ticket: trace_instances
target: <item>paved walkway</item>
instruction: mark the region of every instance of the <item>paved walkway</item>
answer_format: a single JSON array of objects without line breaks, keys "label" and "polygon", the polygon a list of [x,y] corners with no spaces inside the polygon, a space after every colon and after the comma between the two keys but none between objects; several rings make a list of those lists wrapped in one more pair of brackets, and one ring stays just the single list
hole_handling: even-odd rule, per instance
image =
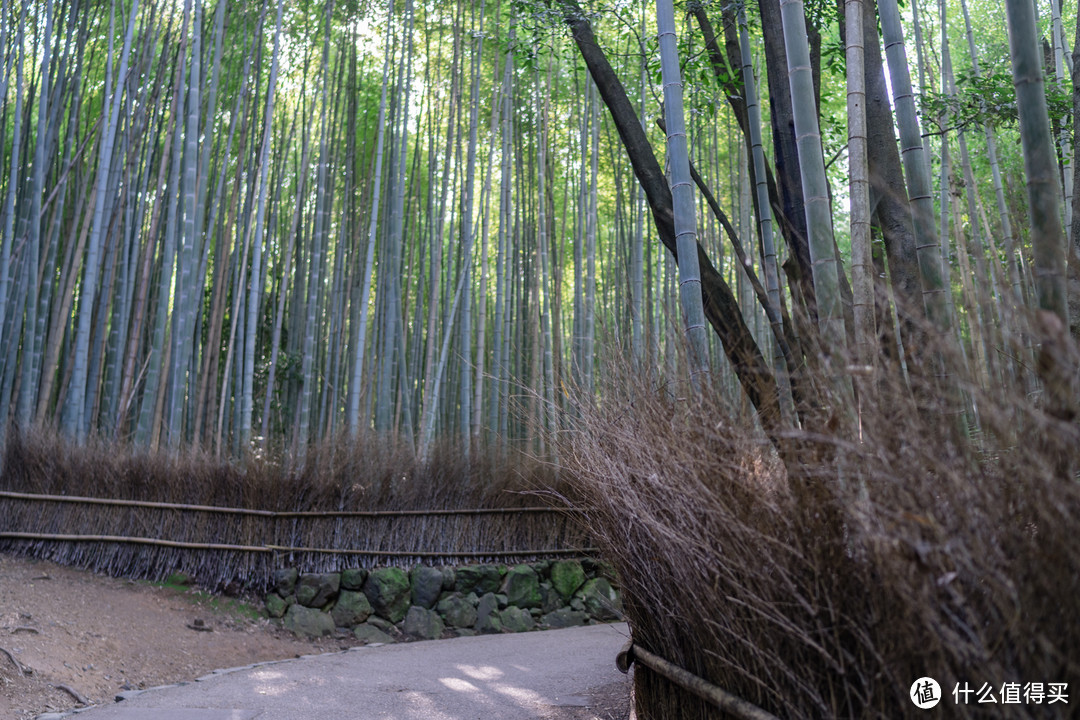
[{"label": "paved walkway", "polygon": [[558,717],[560,708],[588,706],[587,692],[626,679],[615,667],[614,658],[629,633],[624,623],[528,633],[483,636],[356,648],[348,651],[213,673],[193,683],[151,690],[108,706],[99,706],[73,715],[79,720],[249,720],[346,719],[453,720],[478,719],[509,720]]}]

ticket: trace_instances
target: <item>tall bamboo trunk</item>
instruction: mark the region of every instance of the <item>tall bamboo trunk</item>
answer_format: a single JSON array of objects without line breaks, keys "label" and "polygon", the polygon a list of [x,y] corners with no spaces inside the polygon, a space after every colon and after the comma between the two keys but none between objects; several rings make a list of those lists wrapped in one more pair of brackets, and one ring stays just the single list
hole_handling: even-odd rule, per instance
[{"label": "tall bamboo trunk", "polygon": [[[358,435],[360,427],[360,397],[363,384],[363,372],[367,338],[367,329],[370,310],[370,301],[376,245],[376,237],[381,199],[385,137],[387,95],[390,82],[389,70],[391,59],[391,23],[388,21],[384,49],[383,79],[378,116],[375,167],[372,180],[373,186],[372,202],[368,230],[361,293],[359,298],[360,308],[359,326],[356,332],[351,380],[349,388],[347,424],[353,437]],[[387,11],[388,20],[392,14],[393,0],[390,1]]]},{"label": "tall bamboo trunk", "polygon": [[896,0],[878,0],[882,30],[892,87],[897,123],[900,133],[901,152],[912,211],[924,305],[929,318],[943,333],[950,325],[946,299],[947,287],[942,280],[939,240],[935,229],[929,164],[918,121],[903,38],[903,32]]},{"label": "tall bamboo trunk", "polygon": [[26,220],[27,238],[25,246],[24,267],[25,289],[27,296],[23,343],[23,353],[16,419],[18,424],[24,426],[29,425],[36,401],[40,375],[40,363],[38,319],[41,211],[45,179],[45,151],[48,122],[49,76],[53,15],[53,0],[47,0],[45,4],[45,25],[42,39],[38,109],[33,167],[29,190],[30,194],[28,213]]},{"label": "tall bamboo trunk", "polygon": [[848,147],[852,270],[856,348],[856,356],[862,365],[874,366],[877,354],[877,333],[875,325],[875,313],[870,224],[870,202],[867,149],[866,109],[862,9],[863,0],[845,0],[847,89]]},{"label": "tall bamboo trunk", "polygon": [[682,81],[679,65],[675,27],[674,10],[671,0],[658,0],[657,5],[657,23],[660,42],[664,97],[664,110],[670,169],[670,188],[672,196],[676,241],[679,258],[679,294],[689,355],[691,381],[697,386],[706,380],[700,376],[708,374],[707,340],[701,290],[701,278],[697,255],[697,226],[692,183],[690,176],[688,146],[683,110]]},{"label": "tall bamboo trunk", "polygon": [[786,414],[791,412],[792,394],[789,368],[782,351],[782,341],[786,341],[785,329],[780,311],[781,306],[780,287],[776,247],[773,230],[773,213],[769,193],[762,135],[761,108],[753,68],[748,25],[744,8],[740,8],[738,17],[739,25],[740,50],[747,116],[747,128],[755,188],[754,205],[758,214],[758,230],[766,288],[770,305],[776,310],[775,321],[771,321],[773,332],[777,340],[773,345],[773,366],[776,373],[781,395],[781,408]]},{"label": "tall bamboo trunk", "polygon": [[1039,308],[1057,315],[1064,326],[1068,328],[1068,311],[1066,302],[1065,255],[1065,236],[1059,213],[1058,174],[1045,92],[1044,81],[1033,6],[1029,0],[1006,0],[1006,4],[1014,84],[1016,92],[1031,224],[1031,241],[1034,253],[1035,283]]},{"label": "tall bamboo trunk", "polygon": [[[483,21],[486,4],[484,0],[480,0],[479,18],[477,22],[478,32],[474,31],[476,41],[471,64],[469,131],[467,150],[465,185],[462,199],[461,226],[461,245],[472,247],[474,229],[474,194],[476,167],[479,103],[480,64],[483,48]],[[459,399],[461,442],[465,458],[469,457],[472,440],[472,407],[473,397],[472,386],[473,360],[472,329],[472,294],[471,259],[467,257],[463,259],[466,285],[462,305],[459,352],[460,358],[460,392]]]},{"label": "tall bamboo trunk", "polygon": [[818,326],[828,353],[838,352],[843,357],[847,337],[840,297],[840,283],[835,253],[829,194],[821,143],[803,4],[800,0],[780,0],[789,78],[805,207],[814,289],[817,302]]},{"label": "tall bamboo trunk", "polygon": [[306,308],[301,355],[301,395],[294,446],[299,456],[303,456],[311,439],[310,432],[315,386],[314,374],[319,297],[324,259],[322,251],[323,235],[327,232],[328,176],[331,149],[328,144],[329,101],[328,90],[330,84],[331,70],[329,61],[331,20],[333,11],[334,0],[327,0],[324,11],[325,19],[322,65],[321,122],[319,155],[316,184],[315,230],[312,239],[309,260]]},{"label": "tall bamboo trunk", "polygon": [[191,58],[188,83],[184,138],[184,157],[183,177],[180,189],[182,196],[182,212],[177,219],[179,238],[177,258],[178,266],[174,296],[172,359],[167,405],[163,412],[168,446],[174,451],[178,448],[183,435],[182,411],[187,391],[190,350],[192,346],[191,334],[194,291],[192,284],[197,271],[193,266],[196,261],[196,245],[201,229],[196,227],[197,195],[197,181],[202,53],[201,30],[202,21],[201,0],[195,0],[192,24]]},{"label": "tall bamboo trunk", "polygon": [[241,447],[247,447],[251,440],[256,344],[256,329],[258,325],[259,309],[263,286],[262,279],[262,264],[267,187],[267,178],[270,162],[270,147],[275,95],[279,64],[279,53],[282,22],[283,0],[279,0],[275,25],[274,44],[266,101],[263,136],[259,162],[258,201],[255,218],[250,285],[246,313],[248,319],[244,343],[244,383],[242,393],[241,421],[239,431]]},{"label": "tall bamboo trunk", "polygon": [[[14,327],[8,328],[9,324],[14,325],[14,318],[22,313],[11,312],[12,304],[8,300],[11,287],[10,277],[12,273],[12,250],[14,245],[15,225],[15,207],[20,168],[23,83],[25,13],[20,18],[16,37],[15,93],[13,130],[7,193],[3,210],[4,219],[3,228],[3,236],[0,240],[0,347],[14,348]],[[14,362],[9,362],[6,358],[9,353],[5,353],[3,368],[5,374],[14,371]],[[6,411],[8,396],[6,392],[0,398],[5,411],[0,417],[5,423],[8,416]]]}]

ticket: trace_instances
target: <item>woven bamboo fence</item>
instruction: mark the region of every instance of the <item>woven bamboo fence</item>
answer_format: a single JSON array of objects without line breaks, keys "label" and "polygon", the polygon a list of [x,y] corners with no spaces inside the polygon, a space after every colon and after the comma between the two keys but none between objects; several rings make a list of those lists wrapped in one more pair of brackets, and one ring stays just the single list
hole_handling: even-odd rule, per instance
[{"label": "woven bamboo fence", "polygon": [[526,562],[544,558],[590,553],[586,539],[570,514],[550,507],[488,508],[444,510],[317,511],[280,511],[0,491],[0,548],[115,574],[159,580],[178,570],[196,578],[203,584],[216,587],[235,582],[260,590],[276,567],[296,567],[312,572],[381,565],[454,564],[485,562]]},{"label": "woven bamboo fence", "polygon": [[208,588],[220,588],[236,583],[254,591],[265,589],[273,570],[289,566],[311,573],[382,565],[516,563],[547,558],[591,554],[592,542],[577,515],[550,501],[553,495],[534,491],[547,480],[462,466],[452,454],[419,468],[391,452],[370,446],[345,452],[328,452],[291,471],[268,463],[244,468],[203,457],[168,458],[105,445],[74,448],[55,438],[13,435],[7,439],[0,482],[0,549],[121,576],[158,581],[180,571]]}]

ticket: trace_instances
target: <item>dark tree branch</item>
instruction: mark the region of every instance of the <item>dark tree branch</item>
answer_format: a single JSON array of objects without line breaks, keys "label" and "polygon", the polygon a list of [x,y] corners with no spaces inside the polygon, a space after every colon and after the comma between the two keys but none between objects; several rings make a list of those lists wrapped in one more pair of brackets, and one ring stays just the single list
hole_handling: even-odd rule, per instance
[{"label": "dark tree branch", "polygon": [[[623,86],[597,42],[590,23],[575,0],[559,0],[565,21],[610,113],[638,180],[645,192],[660,239],[678,263],[671,194],[662,170]],[[698,243],[703,301],[706,316],[718,336],[743,388],[758,411],[763,427],[776,445],[781,426],[781,417],[776,380],[744,321],[736,300],[727,284]]]},{"label": "dark tree branch", "polygon": [[[775,338],[789,368],[796,367],[794,358],[783,331],[783,323],[779,308],[775,307],[770,300],[766,289],[760,281],[735,229],[691,161],[690,166],[690,173],[699,190],[714,214],[724,228],[736,255],[748,278],[756,296],[767,316]],[[658,117],[656,121],[661,130],[666,131],[665,122]]]}]

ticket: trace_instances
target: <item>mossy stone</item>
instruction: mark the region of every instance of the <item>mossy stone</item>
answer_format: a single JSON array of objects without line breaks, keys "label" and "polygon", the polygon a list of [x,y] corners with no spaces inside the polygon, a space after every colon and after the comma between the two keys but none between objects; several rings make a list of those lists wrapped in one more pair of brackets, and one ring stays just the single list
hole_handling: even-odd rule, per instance
[{"label": "mossy stone", "polygon": [[529,610],[511,606],[499,613],[499,617],[502,627],[505,632],[525,632],[531,630],[535,627],[535,621]]},{"label": "mossy stone", "polygon": [[502,587],[502,593],[506,595],[508,605],[526,609],[541,606],[542,599],[539,587],[539,578],[535,570],[530,565],[518,565],[509,569],[505,577]]},{"label": "mossy stone", "polygon": [[391,633],[395,631],[395,627],[394,624],[376,615],[370,616],[365,624],[368,625],[373,626],[386,633]]},{"label": "mossy stone", "polygon": [[315,609],[297,604],[290,606],[284,617],[284,626],[297,634],[315,638],[332,635],[335,630],[334,622],[330,615]]},{"label": "mossy stone", "polygon": [[269,593],[265,599],[265,605],[268,616],[272,618],[279,618],[283,617],[289,605],[281,596],[276,593]]},{"label": "mossy stone", "polygon": [[441,637],[445,628],[444,622],[436,611],[414,605],[409,608],[403,623],[402,630],[407,636],[419,639],[437,639]]},{"label": "mossy stone", "polygon": [[340,573],[314,573],[302,575],[296,584],[296,594],[298,603],[311,608],[321,608],[325,606],[336,597],[340,587]]},{"label": "mossy stone", "polygon": [[294,593],[299,574],[297,568],[277,569],[273,574],[273,579],[274,587],[280,597],[285,597]]},{"label": "mossy stone", "polygon": [[499,566],[491,565],[469,565],[457,568],[455,574],[455,590],[464,594],[474,592],[479,595],[497,591],[502,582],[502,574]]},{"label": "mossy stone", "polygon": [[341,589],[356,591],[362,590],[363,586],[368,574],[367,570],[363,568],[354,568],[341,571]]},{"label": "mossy stone", "polygon": [[362,592],[350,590],[342,590],[339,595],[337,602],[334,606],[331,614],[337,627],[353,627],[365,621],[372,613],[372,607],[367,597]]},{"label": "mossy stone", "polygon": [[569,608],[563,608],[542,616],[541,623],[552,629],[557,629],[585,625],[588,620],[588,615],[584,612],[573,610]]},{"label": "mossy stone", "polygon": [[594,618],[601,621],[612,621],[620,618],[622,611],[621,600],[606,578],[600,577],[588,581],[578,593],[575,599],[580,598],[587,613]]},{"label": "mossy stone", "polygon": [[417,565],[411,571],[409,576],[411,588],[411,603],[429,610],[435,605],[442,590],[443,584],[443,574],[440,569],[422,565]]},{"label": "mossy stone", "polygon": [[564,599],[559,592],[554,589],[550,583],[546,582],[541,582],[539,588],[541,599],[540,609],[543,615],[556,610],[565,605]]},{"label": "mossy stone", "polygon": [[586,575],[581,562],[576,560],[563,560],[552,563],[550,570],[551,585],[562,597],[564,601],[569,599],[586,581]]},{"label": "mossy stone", "polygon": [[477,612],[475,607],[467,598],[455,593],[442,598],[437,605],[437,610],[449,626],[459,628],[472,627],[477,621]]},{"label": "mossy stone", "polygon": [[408,577],[404,571],[397,567],[377,568],[370,572],[363,589],[376,615],[396,624],[404,618],[410,605],[410,586]]},{"label": "mossy stone", "polygon": [[354,635],[358,640],[368,644],[380,643],[387,644],[395,642],[394,638],[378,627],[370,623],[365,623],[356,627],[354,631]]},{"label": "mossy stone", "polygon": [[488,593],[480,597],[477,608],[477,620],[474,628],[481,633],[501,633],[503,628],[498,608],[498,601],[494,593]]}]

